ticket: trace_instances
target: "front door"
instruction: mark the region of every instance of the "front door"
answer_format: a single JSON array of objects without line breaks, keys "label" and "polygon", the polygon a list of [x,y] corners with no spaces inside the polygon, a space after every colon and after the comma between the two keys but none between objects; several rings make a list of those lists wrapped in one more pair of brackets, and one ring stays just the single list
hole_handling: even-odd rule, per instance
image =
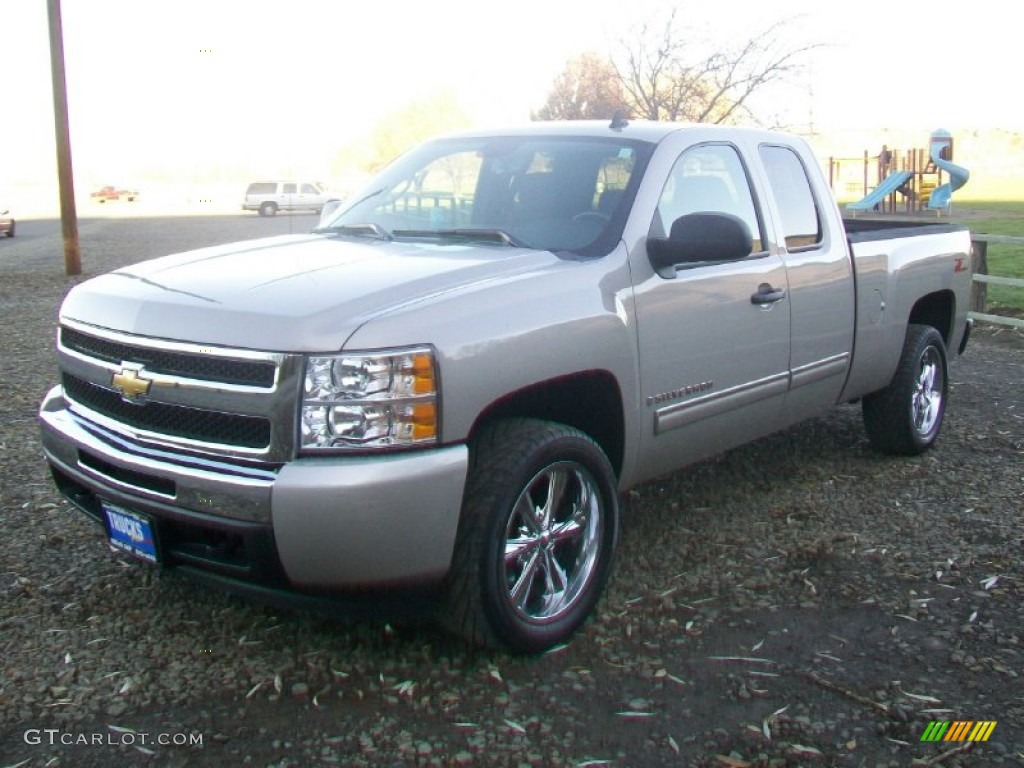
[{"label": "front door", "polygon": [[299,191],[296,199],[295,206],[295,210],[308,210],[319,211],[323,206],[325,201],[325,197],[319,189],[311,183],[304,182],[299,185]]},{"label": "front door", "polygon": [[651,227],[651,236],[667,236],[676,218],[693,212],[720,212],[735,215],[748,225],[754,243],[750,254],[733,262],[680,267],[673,279],[653,274],[635,286],[644,423],[638,467],[640,477],[651,477],[700,458],[709,456],[779,428],[789,380],[790,314],[786,268],[779,254],[770,253],[746,169],[737,148],[725,142],[693,145],[678,157],[665,185]]}]

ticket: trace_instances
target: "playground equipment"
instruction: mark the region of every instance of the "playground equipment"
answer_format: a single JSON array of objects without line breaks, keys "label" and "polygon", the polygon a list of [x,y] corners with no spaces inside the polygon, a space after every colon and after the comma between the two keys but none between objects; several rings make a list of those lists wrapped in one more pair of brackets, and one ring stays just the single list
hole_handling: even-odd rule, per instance
[{"label": "playground equipment", "polygon": [[[898,203],[909,213],[928,209],[940,214],[949,208],[952,194],[966,183],[969,177],[969,170],[952,162],[953,137],[948,131],[938,130],[931,134],[928,150],[918,148],[902,152],[898,150],[890,151],[885,146],[879,155],[871,156],[866,150],[861,158],[830,158],[829,182],[840,196],[844,190],[836,189],[837,185],[845,185],[847,192],[859,187],[862,198],[845,206],[847,210],[854,212],[865,211],[896,212]],[[862,165],[857,181],[851,181],[851,170],[858,172],[854,164]],[[948,175],[949,180],[944,182],[943,174]]]},{"label": "playground equipment", "polygon": [[952,152],[952,136],[946,131],[939,130],[932,133],[930,144],[930,156],[932,161],[941,171],[945,171],[950,176],[950,181],[934,188],[931,193],[928,202],[928,207],[932,209],[948,209],[953,192],[964,186],[970,175],[968,170],[951,162]]},{"label": "playground equipment", "polygon": [[880,182],[877,187],[860,200],[854,203],[847,204],[846,209],[851,210],[870,210],[881,204],[888,197],[896,193],[912,179],[913,175],[911,171],[899,171],[889,175]]}]

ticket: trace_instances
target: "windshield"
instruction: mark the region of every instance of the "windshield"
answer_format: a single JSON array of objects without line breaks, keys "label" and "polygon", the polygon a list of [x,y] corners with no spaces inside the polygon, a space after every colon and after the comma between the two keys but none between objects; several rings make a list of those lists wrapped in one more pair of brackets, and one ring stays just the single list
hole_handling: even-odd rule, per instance
[{"label": "windshield", "polygon": [[469,242],[572,252],[587,256],[608,253],[619,240],[632,197],[654,145],[619,138],[503,137],[444,139],[427,143],[395,160],[316,231],[332,231],[344,234],[457,243]]}]

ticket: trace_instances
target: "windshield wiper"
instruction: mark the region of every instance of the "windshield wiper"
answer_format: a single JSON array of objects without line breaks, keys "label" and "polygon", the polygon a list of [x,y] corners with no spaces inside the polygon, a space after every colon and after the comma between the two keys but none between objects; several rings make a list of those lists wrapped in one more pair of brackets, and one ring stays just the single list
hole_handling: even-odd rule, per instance
[{"label": "windshield wiper", "polygon": [[357,236],[370,237],[374,239],[389,241],[393,239],[392,234],[378,224],[374,223],[364,223],[362,224],[355,224],[337,225],[317,228],[313,229],[313,233],[332,233]]},{"label": "windshield wiper", "polygon": [[525,247],[523,243],[502,229],[447,228],[449,229],[423,229],[395,230],[392,234],[396,237],[413,237],[450,239],[465,241],[489,242],[514,247]]}]

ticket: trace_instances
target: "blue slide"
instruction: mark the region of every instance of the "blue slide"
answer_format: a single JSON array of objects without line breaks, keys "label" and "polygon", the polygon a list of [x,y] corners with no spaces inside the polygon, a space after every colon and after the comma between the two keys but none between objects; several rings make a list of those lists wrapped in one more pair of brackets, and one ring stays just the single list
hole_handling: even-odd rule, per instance
[{"label": "blue slide", "polygon": [[937,187],[932,191],[928,201],[928,209],[941,209],[948,207],[953,192],[961,188],[968,180],[970,175],[967,169],[941,157],[942,145],[935,140],[949,134],[938,131],[933,134],[930,149],[930,156],[933,163],[949,175],[951,181]]},{"label": "blue slide", "polygon": [[[871,192],[861,200],[846,205],[846,210],[871,210],[886,197],[894,192],[912,177],[912,171],[900,171],[891,174],[887,177]],[[933,197],[938,190],[933,191]]]}]

